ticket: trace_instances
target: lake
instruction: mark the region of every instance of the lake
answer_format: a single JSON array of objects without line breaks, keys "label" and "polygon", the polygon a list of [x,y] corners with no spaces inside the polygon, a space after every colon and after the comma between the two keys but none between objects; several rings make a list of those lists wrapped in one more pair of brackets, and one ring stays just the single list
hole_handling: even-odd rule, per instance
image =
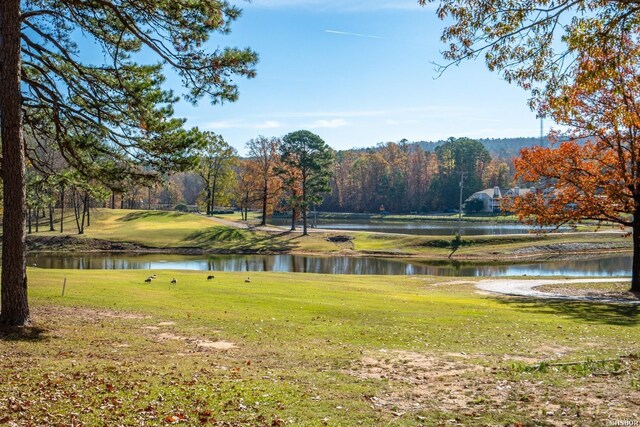
[{"label": "lake", "polygon": [[[328,229],[358,231],[381,232],[400,234],[423,235],[435,235],[454,236],[458,231],[458,221],[395,221],[360,219],[317,219],[317,229]],[[541,228],[522,224],[494,222],[462,222],[462,235],[488,235],[525,234],[542,230],[553,231],[552,227]],[[285,226],[290,226],[290,218],[274,218],[269,221],[272,225]],[[570,227],[563,227],[558,231],[571,231]],[[310,218],[309,225],[313,224]]]},{"label": "lake", "polygon": [[455,262],[444,264],[425,263],[417,260],[376,258],[370,257],[331,257],[292,255],[231,255],[197,256],[150,254],[134,255],[126,254],[28,254],[28,265],[35,265],[40,268],[73,269],[139,269],[146,270],[177,269],[211,271],[260,271],[343,274],[464,276],[468,277],[489,276],[588,276],[595,277],[630,276],[632,254],[621,254],[553,261],[504,265],[472,264],[462,264]]}]

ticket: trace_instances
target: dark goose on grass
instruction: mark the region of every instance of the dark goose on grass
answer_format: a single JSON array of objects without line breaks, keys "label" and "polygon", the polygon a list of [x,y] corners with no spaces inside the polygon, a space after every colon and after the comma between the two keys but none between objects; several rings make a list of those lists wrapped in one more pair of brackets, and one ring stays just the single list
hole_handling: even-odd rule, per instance
[{"label": "dark goose on grass", "polygon": [[464,276],[468,277],[485,276],[586,276],[597,277],[630,276],[631,254],[622,254],[539,263],[529,263],[506,265],[475,264],[471,265],[455,263],[441,264],[428,264],[413,260],[391,259],[359,257],[330,257],[287,255],[233,255],[197,256],[146,254],[142,255],[100,254],[31,254],[28,258],[28,265],[35,265],[39,268],[74,269],[141,269],[145,270],[176,269],[210,271],[262,271],[340,274],[403,275],[413,275]]}]

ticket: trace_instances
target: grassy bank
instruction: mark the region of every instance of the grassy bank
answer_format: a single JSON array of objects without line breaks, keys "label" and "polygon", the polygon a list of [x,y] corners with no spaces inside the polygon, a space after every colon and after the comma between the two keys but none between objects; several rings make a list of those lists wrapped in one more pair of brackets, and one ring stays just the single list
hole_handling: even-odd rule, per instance
[{"label": "grassy bank", "polygon": [[[217,219],[195,214],[157,211],[138,211],[99,209],[93,213],[91,226],[86,228],[83,237],[118,242],[129,242],[152,248],[197,248],[211,252],[226,253],[305,253],[339,255],[361,255],[415,257],[438,260],[447,259],[451,253],[451,237],[441,236],[421,236],[390,234],[385,233],[313,231],[307,236],[302,236],[300,232],[276,231],[256,231],[239,228]],[[590,251],[631,250],[631,239],[619,233],[574,233],[541,235],[477,236],[463,237],[462,246],[453,254],[453,259],[466,260],[495,261],[548,256],[550,254],[562,253],[567,254]],[[328,238],[337,235],[352,236],[351,241],[332,243]],[[73,219],[67,218],[64,229],[68,234],[75,235]],[[46,231],[31,234],[43,238],[59,236],[59,232]],[[71,243],[67,243],[65,250],[69,250]],[[79,245],[78,250],[86,249]]]},{"label": "grassy bank", "polygon": [[[30,330],[1,332],[0,347],[0,422],[27,425],[160,425],[182,421],[186,425],[244,426],[473,425],[607,425],[609,419],[633,419],[640,396],[640,380],[637,343],[640,338],[638,307],[562,302],[539,302],[477,295],[470,284],[446,284],[434,277],[333,276],[306,274],[251,273],[250,283],[245,283],[246,274],[218,273],[208,282],[205,272],[159,271],[151,284],[144,283],[148,271],[64,271],[32,269],[28,272],[35,325]],[[64,298],[61,293],[65,276],[67,280]]]}]

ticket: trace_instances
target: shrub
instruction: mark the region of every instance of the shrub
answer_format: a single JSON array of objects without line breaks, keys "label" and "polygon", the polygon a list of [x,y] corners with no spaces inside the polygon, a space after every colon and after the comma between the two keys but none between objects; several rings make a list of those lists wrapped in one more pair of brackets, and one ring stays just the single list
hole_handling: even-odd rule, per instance
[{"label": "shrub", "polygon": [[464,211],[467,213],[475,213],[479,212],[484,208],[484,204],[481,200],[477,198],[473,198],[465,202],[464,207]]}]

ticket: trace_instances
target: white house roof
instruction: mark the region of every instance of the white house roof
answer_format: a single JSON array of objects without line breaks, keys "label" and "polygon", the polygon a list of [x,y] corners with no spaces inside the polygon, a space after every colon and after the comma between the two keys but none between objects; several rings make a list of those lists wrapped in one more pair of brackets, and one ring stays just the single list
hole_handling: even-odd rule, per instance
[{"label": "white house roof", "polygon": [[472,194],[467,200],[484,196],[489,198],[493,198],[496,193],[498,198],[513,196],[521,196],[536,190],[533,188],[525,188],[515,187],[507,190],[503,192],[498,188],[491,188],[479,191]]},{"label": "white house roof", "polygon": [[[493,198],[496,190],[494,188],[490,188],[473,193],[469,198],[470,199],[475,197],[479,197],[481,195],[485,195],[489,197],[489,198]],[[501,197],[500,191],[498,188],[498,197]]]}]

